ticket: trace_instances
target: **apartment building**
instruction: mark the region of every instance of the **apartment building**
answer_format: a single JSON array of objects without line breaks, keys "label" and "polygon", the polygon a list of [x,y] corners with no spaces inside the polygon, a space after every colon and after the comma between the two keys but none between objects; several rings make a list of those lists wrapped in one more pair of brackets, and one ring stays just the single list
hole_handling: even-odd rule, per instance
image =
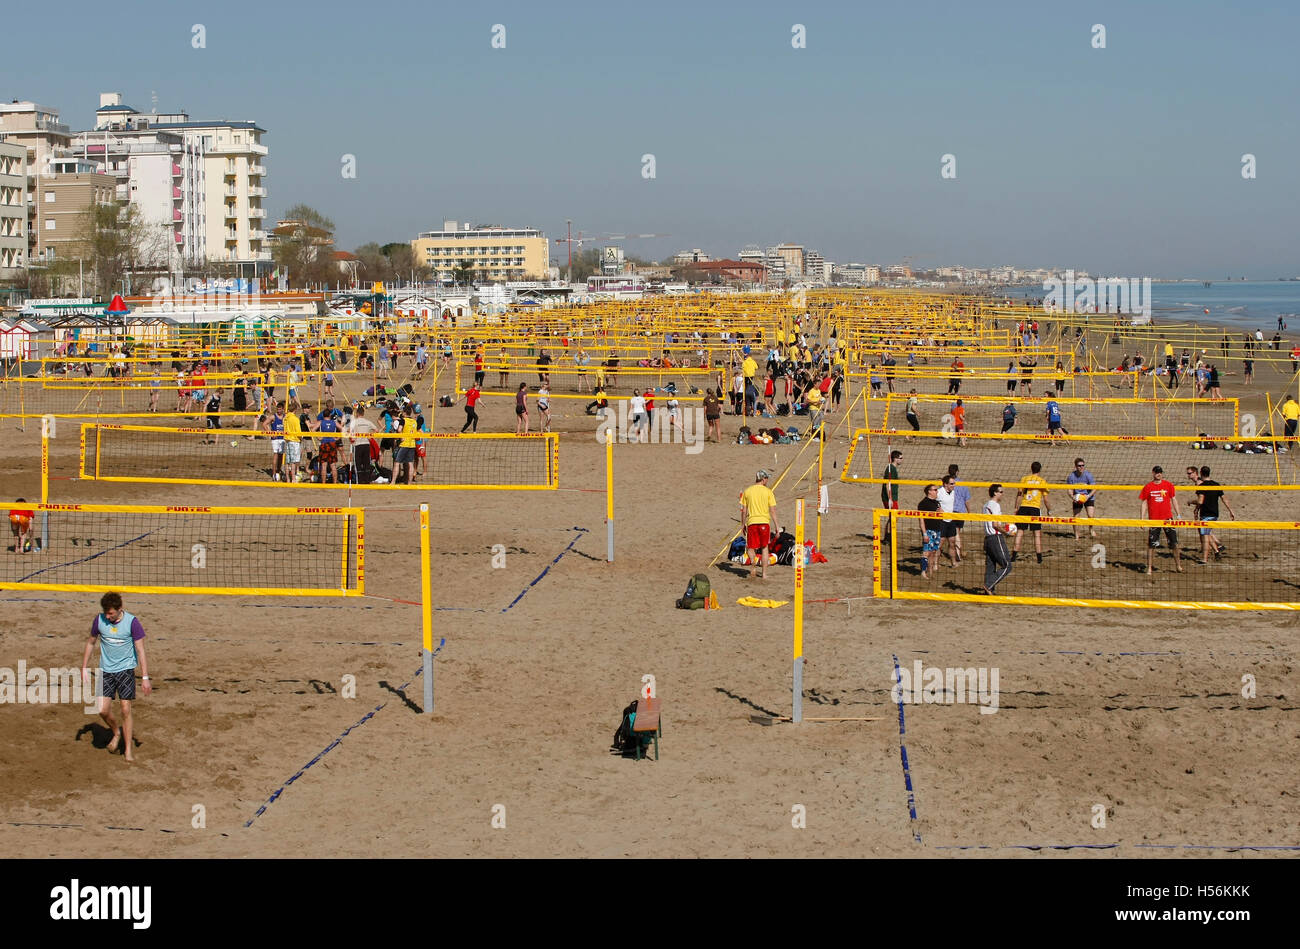
[{"label": "apartment building", "polygon": [[202,194],[201,206],[204,252],[209,260],[249,267],[252,275],[271,271],[271,252],[266,223],[266,162],[270,149],[261,141],[266,132],[253,121],[193,120],[184,112],[142,114],[124,104],[119,93],[103,93],[97,113],[97,129],[143,128],[179,135],[186,145],[199,152],[203,168],[202,181],[195,185]]},{"label": "apartment building", "polygon": [[415,259],[428,264],[437,280],[451,280],[454,271],[463,260],[475,269],[476,280],[484,272],[491,281],[546,280],[550,269],[549,244],[544,234],[538,229],[475,225],[446,219],[441,230],[422,232],[411,243]]},{"label": "apartment building", "polygon": [[806,251],[804,261],[804,276],[809,279],[829,283],[829,275],[824,257],[817,251]]},{"label": "apartment building", "polygon": [[805,251],[804,246],[784,243],[772,249],[769,253],[781,257],[785,262],[785,270],[788,277],[797,278],[804,276],[805,258]]},{"label": "apartment building", "polygon": [[136,208],[139,219],[158,239],[155,264],[174,272],[203,265],[207,255],[205,164],[201,141],[190,140],[178,132],[163,131],[149,125],[148,116],[141,119],[128,119],[115,127],[77,133],[71,143],[74,156],[96,164],[96,170],[115,178],[115,199]]},{"label": "apartment building", "polygon": [[42,207],[36,199],[38,175],[49,168],[49,163],[56,157],[64,154],[71,140],[71,129],[59,121],[59,111],[29,101],[14,100],[9,103],[0,103],[0,140],[26,148],[26,183],[25,204],[28,212],[25,232],[27,239],[26,260],[35,258],[39,234],[43,227]]},{"label": "apartment building", "polygon": [[36,256],[47,261],[72,260],[90,256],[87,243],[90,231],[89,213],[94,205],[114,203],[117,181],[113,176],[98,172],[96,163],[74,158],[57,158],[52,160],[48,169],[37,177],[36,203],[41,207],[41,230],[36,236]]},{"label": "apartment building", "polygon": [[27,253],[27,174],[26,169],[27,149],[24,145],[0,141],[0,279],[16,279],[26,265]]}]

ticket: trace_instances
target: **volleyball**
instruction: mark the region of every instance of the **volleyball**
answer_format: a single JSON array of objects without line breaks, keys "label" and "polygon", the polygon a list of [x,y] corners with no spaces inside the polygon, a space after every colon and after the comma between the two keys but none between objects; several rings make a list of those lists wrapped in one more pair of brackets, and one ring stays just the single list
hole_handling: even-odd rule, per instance
[{"label": "volleyball", "polygon": [[1007,533],[1012,534],[1016,533],[1018,529],[1015,523],[1007,523]]}]

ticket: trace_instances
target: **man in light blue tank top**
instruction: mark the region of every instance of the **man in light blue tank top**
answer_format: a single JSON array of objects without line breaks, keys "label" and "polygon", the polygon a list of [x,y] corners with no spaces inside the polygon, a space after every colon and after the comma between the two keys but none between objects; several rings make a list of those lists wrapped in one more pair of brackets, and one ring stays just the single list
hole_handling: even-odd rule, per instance
[{"label": "man in light blue tank top", "polygon": [[[81,669],[83,682],[90,681],[88,666],[93,648],[98,639],[100,647],[102,685],[98,703],[99,713],[114,735],[107,747],[113,754],[121,748],[127,761],[134,762],[132,703],[135,698],[135,669],[138,661],[142,674],[142,693],[147,697],[152,690],[143,640],[145,635],[139,619],[124,610],[120,593],[108,592],[100,599],[101,613],[94,618],[84,650]],[[114,698],[120,699],[122,722],[120,726],[112,714],[111,705]]]}]

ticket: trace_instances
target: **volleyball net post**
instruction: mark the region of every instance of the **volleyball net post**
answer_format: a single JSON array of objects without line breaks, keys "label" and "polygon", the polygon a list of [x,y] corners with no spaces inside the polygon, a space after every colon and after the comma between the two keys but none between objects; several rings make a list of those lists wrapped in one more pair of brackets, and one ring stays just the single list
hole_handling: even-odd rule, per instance
[{"label": "volleyball net post", "polygon": [[[799,497],[795,502],[794,605],[793,661],[792,668],[792,722],[799,725],[803,720],[802,700],[803,682],[803,603],[804,581],[804,550],[805,500]],[[759,569],[765,569],[766,565],[762,565]]]},{"label": "volleyball net post", "polygon": [[607,427],[606,432],[605,457],[606,463],[606,512],[607,534],[607,563],[614,563],[614,490],[613,457],[614,433],[612,427]]},{"label": "volleyball net post", "polygon": [[[50,418],[42,418],[41,456],[41,490],[40,497],[42,506],[47,505],[49,500],[49,456]],[[49,542],[49,511],[42,509],[41,514],[41,550],[47,549]]]},{"label": "volleyball net post", "polygon": [[423,502],[420,506],[420,524],[422,644],[424,683],[424,706],[426,716],[434,712],[434,682],[432,634],[432,606],[430,552],[430,528],[429,505]]}]

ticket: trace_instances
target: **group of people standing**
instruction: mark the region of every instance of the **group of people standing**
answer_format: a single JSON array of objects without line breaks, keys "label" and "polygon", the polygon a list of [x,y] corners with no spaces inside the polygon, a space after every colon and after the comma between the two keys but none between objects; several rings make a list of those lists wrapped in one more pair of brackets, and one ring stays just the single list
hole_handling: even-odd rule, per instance
[{"label": "group of people standing", "polygon": [[[959,466],[951,463],[939,483],[925,485],[914,509],[927,515],[920,518],[921,547],[920,572],[923,579],[932,580],[946,555],[947,565],[954,568],[964,560],[962,540],[964,520],[946,515],[973,513],[971,489],[959,483]],[[982,521],[985,561],[983,591],[991,596],[1019,558],[1025,533],[1032,537],[1036,564],[1043,564],[1044,550],[1041,520],[1001,522],[1006,489],[1000,482],[989,485],[981,512],[991,519]],[[1237,518],[1219,483],[1211,478],[1211,467],[1187,467],[1188,484],[1194,492],[1192,519],[1198,522],[1201,550],[1198,564],[1205,565],[1220,558],[1226,547],[1214,533],[1214,523],[1220,519],[1222,508],[1233,521]],[[1181,517],[1176,486],[1164,478],[1162,467],[1154,466],[1151,480],[1139,491],[1140,520],[1165,522]],[[1052,509],[1041,463],[1034,461],[1016,491],[1014,514],[1019,518],[1050,517]],[[1072,471],[1065,478],[1072,505],[1072,518],[1096,518],[1097,481],[1082,458],[1075,458]],[[1154,552],[1161,548],[1162,537],[1170,549],[1175,571],[1182,572],[1177,530],[1171,526],[1148,527],[1145,574],[1153,574]],[[882,506],[898,511],[903,451],[893,450],[882,476],[881,494]],[[1086,527],[1090,538],[1097,538],[1096,525],[1072,524],[1075,542],[1081,541],[1081,528]],[[884,543],[894,543],[886,521]]]}]

